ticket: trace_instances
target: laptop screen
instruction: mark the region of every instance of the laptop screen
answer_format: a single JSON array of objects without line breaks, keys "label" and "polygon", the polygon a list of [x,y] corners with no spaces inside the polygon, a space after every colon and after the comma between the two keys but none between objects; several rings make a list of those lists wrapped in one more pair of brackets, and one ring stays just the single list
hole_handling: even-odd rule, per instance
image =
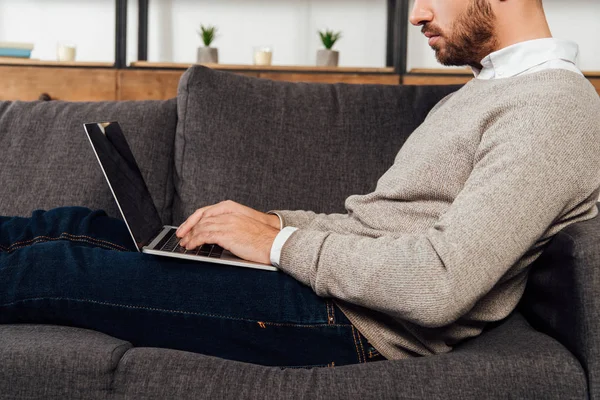
[{"label": "laptop screen", "polygon": [[117,121],[108,123],[92,123],[83,125],[100,164],[117,204],[139,251],[147,245],[163,226],[160,217],[151,197],[142,175],[128,144]]}]

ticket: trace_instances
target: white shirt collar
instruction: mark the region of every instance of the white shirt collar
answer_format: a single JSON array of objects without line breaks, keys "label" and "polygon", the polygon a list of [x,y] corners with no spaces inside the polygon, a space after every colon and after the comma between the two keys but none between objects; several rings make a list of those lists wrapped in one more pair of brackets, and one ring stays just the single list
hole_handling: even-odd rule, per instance
[{"label": "white shirt collar", "polygon": [[483,69],[472,68],[475,77],[482,79],[507,78],[518,75],[547,62],[555,60],[561,60],[568,63],[572,63],[575,66],[579,52],[579,47],[575,42],[551,38],[546,38],[522,42],[507,47],[490,54],[481,61]]}]

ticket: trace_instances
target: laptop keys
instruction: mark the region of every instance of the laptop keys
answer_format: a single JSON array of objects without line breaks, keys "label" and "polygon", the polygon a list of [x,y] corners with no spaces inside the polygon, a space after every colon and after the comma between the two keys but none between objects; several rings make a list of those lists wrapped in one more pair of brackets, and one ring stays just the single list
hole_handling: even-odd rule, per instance
[{"label": "laptop keys", "polygon": [[173,233],[166,243],[162,246],[161,250],[172,252],[178,247],[179,247],[179,238]]},{"label": "laptop keys", "polygon": [[177,245],[177,246],[173,252],[178,253],[185,254],[187,250],[186,249],[186,248],[179,245]]},{"label": "laptop keys", "polygon": [[196,254],[198,255],[205,256],[209,256],[210,253],[213,245],[208,244],[204,244],[198,249]]},{"label": "laptop keys", "polygon": [[209,257],[216,258],[220,258],[224,249],[217,245],[214,245],[212,250],[210,254],[209,253]]},{"label": "laptop keys", "polygon": [[172,252],[180,254],[191,254],[215,258],[220,258],[223,252],[223,248],[217,245],[209,244],[205,244],[198,248],[193,250],[186,250],[186,248],[179,245],[180,240],[175,234],[173,229],[173,232],[169,238],[160,249],[164,251]]},{"label": "laptop keys", "polygon": [[167,242],[172,238],[176,231],[176,229],[171,229],[160,241],[156,246],[155,248],[163,251],[166,246]]}]

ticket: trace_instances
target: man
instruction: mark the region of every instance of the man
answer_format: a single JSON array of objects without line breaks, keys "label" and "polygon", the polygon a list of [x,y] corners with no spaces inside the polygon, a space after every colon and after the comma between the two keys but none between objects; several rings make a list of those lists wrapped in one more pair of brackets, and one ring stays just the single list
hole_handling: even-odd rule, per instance
[{"label": "man", "polygon": [[[285,274],[204,265],[199,269],[178,261],[162,260],[144,254],[114,252],[127,246],[127,233],[121,222],[84,209],[59,209],[33,215],[32,219],[0,218],[0,322],[24,321],[61,323],[97,329],[142,345],[172,347],[267,365],[340,365],[386,358],[393,359],[447,352],[459,341],[479,335],[487,323],[503,319],[515,308],[523,292],[529,267],[554,234],[569,224],[595,217],[600,183],[600,98],[575,65],[577,45],[552,39],[540,0],[416,0],[410,21],[421,28],[442,64],[471,66],[477,78],[440,102],[403,146],[390,169],[379,179],[375,192],[346,199],[347,214],[320,215],[307,211],[279,211],[262,213],[230,201],[197,210],[177,231],[183,245],[192,249],[204,243],[216,243],[245,259],[276,264]],[[51,261],[38,266],[45,257]]]}]

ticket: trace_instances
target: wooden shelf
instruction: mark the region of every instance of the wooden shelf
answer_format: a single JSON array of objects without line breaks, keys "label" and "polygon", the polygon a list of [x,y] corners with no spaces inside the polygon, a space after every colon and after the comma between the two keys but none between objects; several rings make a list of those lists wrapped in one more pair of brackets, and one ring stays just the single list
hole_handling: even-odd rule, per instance
[{"label": "wooden shelf", "polygon": [[[136,63],[136,68],[115,68],[111,63],[77,62],[67,63],[38,60],[17,60],[11,59],[4,65],[5,59],[0,59],[0,100],[36,100],[43,94],[47,94],[53,99],[75,101],[170,99],[176,96],[180,77],[191,64]],[[321,68],[305,66],[280,66],[262,67],[250,65],[225,65],[217,64],[210,67],[259,78],[296,82],[339,83],[355,84],[430,85],[463,84],[473,79],[472,73],[464,69],[452,69],[436,70],[424,69],[414,70],[403,76],[394,73],[392,68]],[[584,73],[600,93],[600,71],[589,71]]]},{"label": "wooden shelf", "polygon": [[[240,65],[228,64],[200,64],[211,68],[220,70],[233,71],[266,72],[284,72],[307,73],[343,73],[366,74],[395,74],[394,67],[371,68],[357,67],[328,67],[306,66],[284,65],[276,65],[266,66],[238,64]],[[151,68],[182,69],[186,69],[196,64],[188,63],[176,63],[137,61],[130,64],[131,67],[142,68]]]},{"label": "wooden shelf", "polygon": [[22,58],[0,57],[0,65],[15,65],[38,66],[72,67],[111,67],[115,64],[108,62],[86,62],[80,61],[68,62]]},{"label": "wooden shelf", "polygon": [[470,68],[426,69],[423,68],[419,69],[411,69],[407,74],[402,77],[402,83],[406,85],[445,85],[464,84],[473,79],[474,75]]},{"label": "wooden shelf", "polygon": [[33,65],[0,65],[0,100],[23,100],[27,101],[39,99],[42,94],[48,94],[51,99],[75,101],[94,101],[117,100],[116,92],[117,84],[117,70],[113,68],[78,68],[58,67],[44,68]]},{"label": "wooden shelf", "polygon": [[418,69],[411,69],[407,74],[419,74],[442,75],[468,75],[473,76],[473,71],[469,68],[464,68],[432,69],[416,68]]}]

